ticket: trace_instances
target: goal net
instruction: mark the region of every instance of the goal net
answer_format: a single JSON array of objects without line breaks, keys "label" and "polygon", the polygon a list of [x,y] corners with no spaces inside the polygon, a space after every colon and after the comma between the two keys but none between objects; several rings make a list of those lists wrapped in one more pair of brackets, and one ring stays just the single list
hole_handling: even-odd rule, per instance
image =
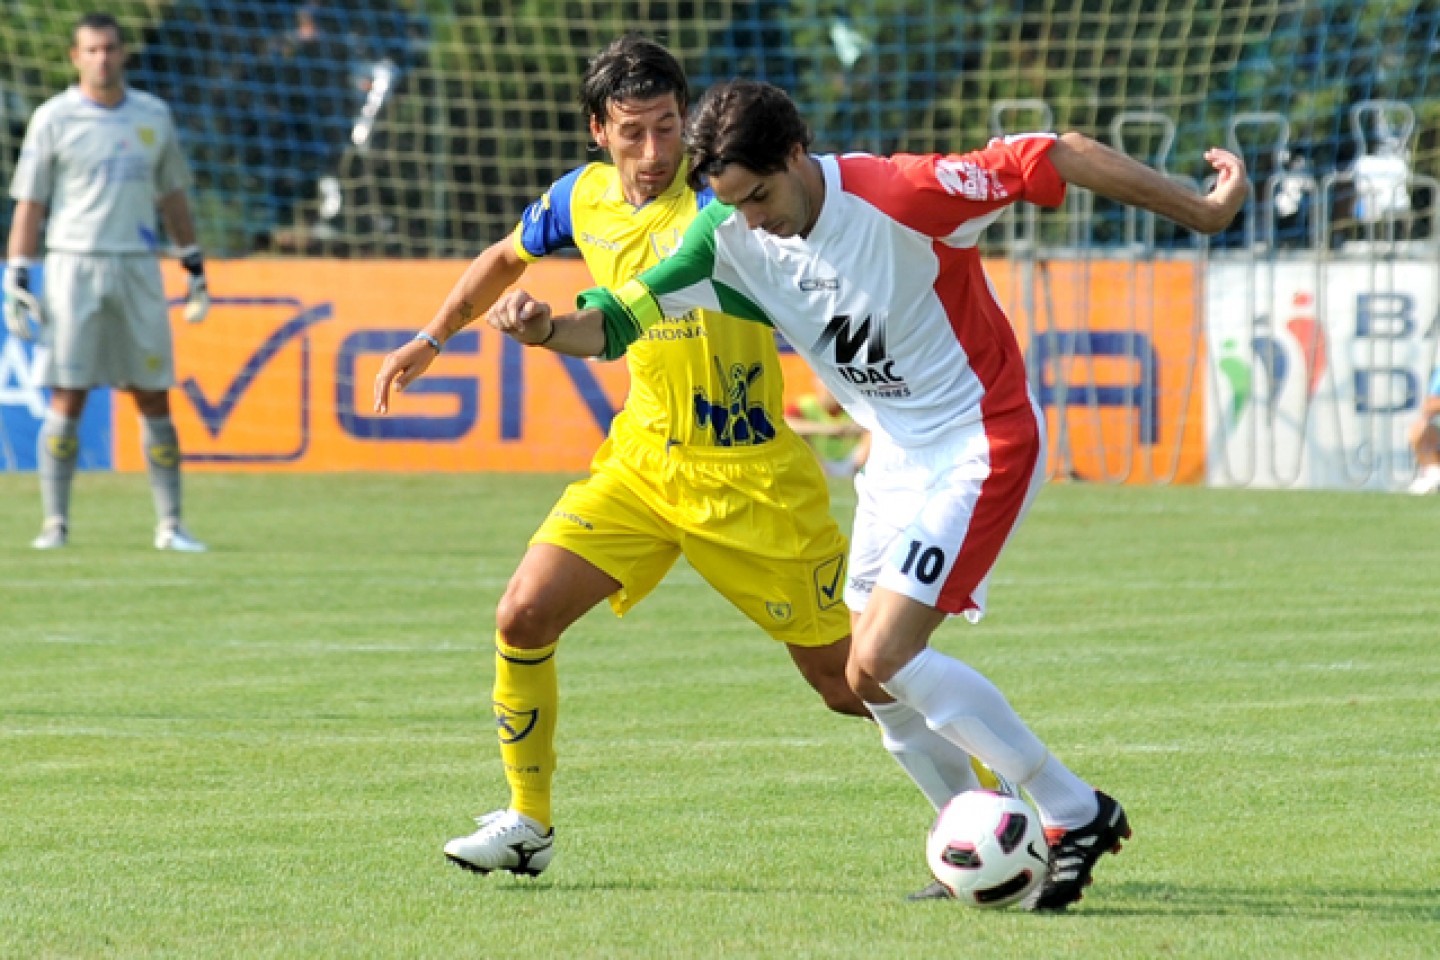
[{"label": "goal net", "polygon": [[[1030,352],[1033,384],[1050,410],[1077,412],[1051,421],[1055,464],[1093,478],[1191,479],[1205,385],[1202,282],[1182,265],[1224,251],[1325,250],[1376,239],[1429,242],[1440,151],[1440,5],[1428,0],[938,0],[345,0],[119,0],[109,5],[127,30],[131,82],[170,101],[196,178],[193,198],[204,245],[212,257],[245,258],[245,289],[217,289],[217,324],[182,341],[182,364],[211,351],[231,358],[221,370],[195,373],[202,398],[186,431],[210,463],[281,463],[302,441],[266,437],[262,387],[280,359],[327,364],[332,410],[309,414],[359,436],[396,430],[360,415],[380,347],[427,320],[465,259],[509,233],[523,208],[567,169],[596,158],[576,97],[586,59],[620,32],[634,28],[666,42],[689,70],[696,97],[714,80],[740,75],[766,79],[791,91],[814,130],[816,151],[965,151],[1004,131],[1080,129],[1198,187],[1209,170],[1201,155],[1209,145],[1230,145],[1248,160],[1256,198],[1236,225],[1208,246],[1184,231],[1095,201],[1077,190],[1059,213],[1015,212],[986,235],[985,251],[1002,262],[995,283]],[[578,434],[556,429],[548,455],[504,461],[515,468],[582,465],[594,434],[624,395],[613,374],[519,356],[481,334],[472,347],[479,374],[447,356],[456,376],[476,381],[415,398],[417,438],[458,428],[468,415],[494,424],[498,444],[525,418],[523,371],[554,367],[570,398],[552,417],[587,425]],[[0,176],[8,182],[30,110],[72,81],[68,33],[89,0],[13,0],[0,24]],[[276,288],[259,264],[313,257],[374,261],[452,260],[417,274],[390,265],[367,274],[306,270],[341,287],[302,295]],[[435,445],[410,451],[412,465],[466,469]],[[0,408],[27,356],[10,344],[0,386]],[[385,276],[384,318],[367,315],[366,280]],[[320,337],[322,300],[357,333]],[[288,416],[300,394],[286,381],[271,412]],[[255,434],[204,445],[252,418]],[[264,360],[226,406],[221,401],[256,358]]]}]

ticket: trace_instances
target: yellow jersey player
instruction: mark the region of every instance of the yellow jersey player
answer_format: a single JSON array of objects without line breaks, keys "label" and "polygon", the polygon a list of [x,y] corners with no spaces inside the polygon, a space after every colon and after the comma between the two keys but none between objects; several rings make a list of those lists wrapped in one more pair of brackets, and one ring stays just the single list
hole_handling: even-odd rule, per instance
[{"label": "yellow jersey player", "polygon": [[[844,605],[846,541],[829,512],[826,482],[812,451],[784,422],[781,374],[772,331],[759,325],[722,321],[704,309],[661,320],[628,353],[630,392],[586,478],[570,486],[534,536],[497,609],[494,708],[503,766],[511,794],[509,806],[479,819],[479,831],[446,844],[446,857],[466,869],[535,875],[547,868],[553,854],[552,786],[557,699],[555,655],[560,635],[604,598],[621,616],[653,590],[681,553],[709,583],[788,651],[794,663],[830,709],[845,715],[870,716],[845,679],[850,621]],[[621,37],[590,61],[581,93],[591,135],[613,162],[588,164],[563,176],[527,210],[513,235],[487,249],[472,263],[428,326],[383,361],[374,389],[377,412],[388,410],[389,395],[422,375],[449,337],[480,316],[539,258],[563,247],[578,247],[598,283],[620,283],[673,253],[681,235],[711,195],[687,186],[682,137],[688,87],[681,65],[659,44],[634,34]],[[936,806],[977,783],[968,756],[918,724],[894,731],[881,720],[886,743]],[[918,774],[906,757],[924,757]],[[939,741],[917,752],[917,741]]]}]

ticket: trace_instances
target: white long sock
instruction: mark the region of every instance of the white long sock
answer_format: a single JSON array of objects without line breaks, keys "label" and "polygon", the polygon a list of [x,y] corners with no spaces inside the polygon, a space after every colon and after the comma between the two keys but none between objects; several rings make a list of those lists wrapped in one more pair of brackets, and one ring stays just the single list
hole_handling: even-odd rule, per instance
[{"label": "white long sock", "polygon": [[177,433],[171,417],[142,417],[142,441],[147,463],[147,469],[158,522],[162,524],[178,525],[181,515],[181,495],[180,452]]},{"label": "white long sock", "polygon": [[[1093,789],[1067,769],[1026,726],[996,686],[972,667],[927,647],[881,687],[922,714],[931,729],[979,758],[998,773],[1027,788],[1046,826],[1075,827],[1089,822],[1096,810]],[[1090,815],[1076,823],[1076,811],[1088,809]]]},{"label": "white long sock", "polygon": [[56,519],[68,522],[71,492],[78,461],[79,442],[78,437],[79,421],[63,416],[51,409],[47,410],[37,437],[37,471],[39,475],[44,516],[47,522]]},{"label": "white long sock", "polygon": [[980,788],[980,783],[971,764],[970,755],[954,743],[930,729],[923,716],[906,704],[897,702],[884,704],[866,704],[880,729],[884,746],[915,783],[937,811],[954,796],[961,792]]}]

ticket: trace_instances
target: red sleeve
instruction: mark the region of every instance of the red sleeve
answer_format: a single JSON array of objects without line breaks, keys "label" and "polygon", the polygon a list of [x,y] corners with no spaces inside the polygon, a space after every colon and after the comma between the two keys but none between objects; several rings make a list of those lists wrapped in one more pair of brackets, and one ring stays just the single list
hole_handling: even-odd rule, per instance
[{"label": "red sleeve", "polygon": [[1032,134],[993,139],[984,149],[960,155],[920,155],[898,154],[887,158],[859,155],[843,156],[839,162],[844,189],[869,203],[892,218],[930,237],[947,237],[966,222],[984,216],[1022,199],[1046,207],[1057,207],[1064,199],[1066,186],[1046,155],[1056,141],[1050,134]]}]

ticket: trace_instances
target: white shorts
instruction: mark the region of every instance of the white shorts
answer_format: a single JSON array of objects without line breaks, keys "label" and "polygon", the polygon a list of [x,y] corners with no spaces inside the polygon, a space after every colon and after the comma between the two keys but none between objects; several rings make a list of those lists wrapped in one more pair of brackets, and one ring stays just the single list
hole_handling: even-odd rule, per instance
[{"label": "white shorts", "polygon": [[877,434],[866,468],[856,477],[857,499],[845,600],[851,611],[862,612],[877,585],[949,614],[963,614],[973,623],[983,615],[989,575],[1001,551],[1045,482],[1045,422],[1033,403],[1029,408],[986,423],[959,428],[944,441],[918,450],[902,450]]},{"label": "white shorts", "polygon": [[41,383],[48,387],[87,389],[103,385],[146,390],[167,390],[175,384],[170,324],[158,261],[152,256],[84,255],[54,252],[46,256],[43,283],[44,308],[48,322],[42,333],[40,356]]}]

